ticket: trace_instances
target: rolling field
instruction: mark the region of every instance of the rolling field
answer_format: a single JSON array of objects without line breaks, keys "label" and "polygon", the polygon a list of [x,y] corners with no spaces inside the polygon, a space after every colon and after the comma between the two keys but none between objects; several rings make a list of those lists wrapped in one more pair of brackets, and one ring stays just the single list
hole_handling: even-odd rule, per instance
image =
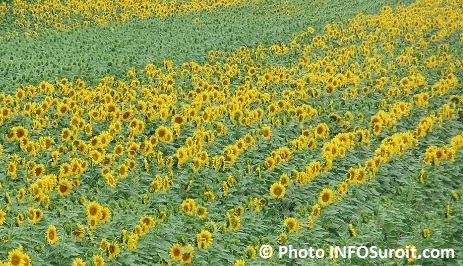
[{"label": "rolling field", "polygon": [[[96,1],[67,0],[15,1],[0,3],[0,242],[0,265],[348,265],[463,265],[463,53],[463,7],[459,0],[378,1],[356,0],[332,1],[228,0]],[[341,249],[345,247],[361,247],[349,256]],[[337,247],[339,257],[331,256]]]}]

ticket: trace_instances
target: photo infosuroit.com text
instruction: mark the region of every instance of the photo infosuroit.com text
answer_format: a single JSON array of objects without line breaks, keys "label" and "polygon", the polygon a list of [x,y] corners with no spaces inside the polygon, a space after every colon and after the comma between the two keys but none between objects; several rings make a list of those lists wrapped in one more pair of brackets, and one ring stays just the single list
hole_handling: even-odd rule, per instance
[{"label": "photo infosuroit.com text", "polygon": [[279,258],[302,259],[316,259],[331,258],[336,259],[340,258],[349,259],[353,258],[366,259],[393,259],[395,258],[399,259],[403,258],[410,259],[426,259],[430,258],[435,259],[453,259],[456,257],[454,248],[428,248],[419,250],[414,246],[411,245],[404,248],[384,248],[376,246],[331,246],[327,249],[310,247],[302,248],[297,248],[290,245],[280,245],[275,251],[271,245],[262,245],[260,248],[259,253],[262,258],[271,258],[273,255]]}]

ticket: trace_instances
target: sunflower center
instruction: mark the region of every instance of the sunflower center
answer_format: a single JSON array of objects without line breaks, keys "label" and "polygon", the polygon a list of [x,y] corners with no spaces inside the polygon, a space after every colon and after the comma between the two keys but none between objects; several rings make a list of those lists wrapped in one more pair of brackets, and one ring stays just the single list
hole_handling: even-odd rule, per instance
[{"label": "sunflower center", "polygon": [[11,260],[11,264],[14,265],[20,265],[21,259],[18,255],[16,255],[12,257]]},{"label": "sunflower center", "polygon": [[326,194],[323,194],[322,199],[323,202],[328,202],[330,199],[330,195],[328,193],[324,193]]},{"label": "sunflower center", "polygon": [[60,184],[60,188],[59,186],[60,192],[65,193],[67,190],[67,186],[63,184]]},{"label": "sunflower center", "polygon": [[93,216],[96,215],[97,211],[98,210],[94,207],[93,206],[90,210],[90,214]]}]

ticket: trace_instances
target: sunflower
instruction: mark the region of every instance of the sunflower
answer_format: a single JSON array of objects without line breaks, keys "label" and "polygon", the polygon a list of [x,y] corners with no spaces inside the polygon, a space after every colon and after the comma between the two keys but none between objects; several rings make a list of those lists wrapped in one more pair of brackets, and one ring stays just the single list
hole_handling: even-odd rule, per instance
[{"label": "sunflower", "polygon": [[313,229],[314,227],[314,220],[312,216],[308,216],[307,223],[308,223],[308,227],[309,229]]},{"label": "sunflower", "polygon": [[20,102],[24,99],[25,95],[25,91],[22,89],[18,89],[15,94],[16,100]]},{"label": "sunflower", "polygon": [[218,135],[222,135],[227,133],[227,129],[225,125],[221,122],[219,122],[218,124],[217,122],[216,128],[216,132]]},{"label": "sunflower", "polygon": [[28,136],[28,130],[22,126],[18,126],[13,128],[12,129],[12,130],[14,134],[15,138],[19,140],[23,138],[27,138]]},{"label": "sunflower", "polygon": [[286,241],[288,238],[287,234],[283,232],[281,234],[280,232],[279,238],[278,236],[277,242],[279,245],[283,245]]},{"label": "sunflower", "polygon": [[110,188],[115,188],[117,184],[116,179],[114,176],[115,175],[110,174],[106,176],[105,175],[106,182]]},{"label": "sunflower", "polygon": [[124,178],[128,176],[128,170],[126,165],[125,164],[121,164],[119,167],[119,176],[122,178]]},{"label": "sunflower", "polygon": [[146,215],[144,216],[140,219],[140,224],[142,224],[142,225],[147,227],[148,228],[152,228],[156,226],[156,221],[153,217]]},{"label": "sunflower", "polygon": [[94,202],[90,202],[87,206],[87,216],[90,220],[92,218],[99,219],[101,215],[101,209],[102,209],[101,205],[96,202],[92,201]]},{"label": "sunflower", "polygon": [[290,179],[288,175],[284,174],[283,173],[280,177],[280,181],[279,183],[284,186],[286,186],[290,183]]},{"label": "sunflower", "polygon": [[213,192],[212,191],[208,191],[204,193],[204,199],[207,201],[213,201],[215,198],[215,196]]},{"label": "sunflower", "polygon": [[202,164],[209,164],[209,156],[207,152],[208,151],[203,150],[199,152],[198,151],[197,158],[199,158],[200,159]]},{"label": "sunflower", "polygon": [[68,128],[64,128],[61,133],[61,137],[63,141],[66,141],[71,139],[72,136],[73,138],[73,132]]},{"label": "sunflower", "polygon": [[3,118],[8,118],[11,114],[12,113],[10,109],[6,107],[4,107],[1,109],[0,116],[0,117],[3,116]]},{"label": "sunflower", "polygon": [[94,266],[104,266],[105,264],[104,258],[103,257],[99,255],[95,255],[93,258],[93,262]]},{"label": "sunflower", "polygon": [[285,219],[284,224],[288,229],[291,233],[299,231],[302,227],[302,226],[298,220],[292,217],[290,217]]},{"label": "sunflower", "polygon": [[255,141],[253,137],[251,136],[253,135],[247,134],[246,134],[244,138],[244,143],[245,141],[246,146],[251,146],[255,144]]},{"label": "sunflower", "polygon": [[99,220],[100,223],[104,224],[108,222],[111,216],[111,213],[109,208],[105,207],[101,208],[101,210]]},{"label": "sunflower", "polygon": [[128,239],[127,246],[128,244],[128,250],[133,250],[137,249],[138,239],[139,238],[137,234],[131,234]]},{"label": "sunflower", "polygon": [[200,218],[205,218],[207,216],[208,212],[206,207],[202,206],[200,206],[197,210],[197,216]]},{"label": "sunflower", "polygon": [[270,194],[273,198],[278,199],[280,199],[284,197],[286,191],[285,186],[278,182],[277,182],[273,184],[272,184],[270,188]]},{"label": "sunflower", "polygon": [[338,194],[343,195],[347,193],[348,189],[348,184],[349,184],[348,182],[350,181],[345,181],[343,182],[339,184],[338,183],[337,190]]},{"label": "sunflower", "polygon": [[93,217],[89,219],[88,224],[89,228],[93,230],[96,229],[97,225],[97,221],[98,222],[96,218],[94,217]]},{"label": "sunflower", "polygon": [[185,123],[186,119],[184,116],[180,115],[177,115],[173,116],[172,120],[172,124],[181,125],[184,123]]},{"label": "sunflower", "polygon": [[320,215],[321,209],[319,205],[317,204],[315,204],[312,208],[312,214],[314,217],[318,217]]},{"label": "sunflower", "polygon": [[68,105],[64,103],[60,103],[58,106],[57,111],[58,116],[64,116],[69,109],[69,106]]},{"label": "sunflower", "polygon": [[367,173],[365,168],[359,168],[361,169],[357,169],[356,181],[359,185],[360,184],[364,183],[367,177]]},{"label": "sunflower", "polygon": [[99,250],[104,251],[108,248],[110,244],[109,242],[106,238],[102,238],[102,239],[99,246]]},{"label": "sunflower", "polygon": [[318,138],[325,138],[327,137],[329,133],[329,129],[327,124],[323,123],[319,124],[315,127],[315,136]]},{"label": "sunflower", "polygon": [[24,265],[23,258],[22,247],[20,246],[19,248],[15,249],[12,250],[8,252],[9,264],[9,265],[14,266],[20,266]]},{"label": "sunflower", "polygon": [[241,216],[244,212],[244,207],[240,205],[238,206],[234,209],[234,214],[238,216]]},{"label": "sunflower", "polygon": [[76,230],[72,232],[72,236],[75,238],[82,238],[84,235],[84,226],[81,224],[77,224],[76,229]]},{"label": "sunflower", "polygon": [[85,266],[86,264],[83,259],[79,258],[77,258],[73,261],[72,266]]},{"label": "sunflower", "polygon": [[348,226],[350,234],[352,237],[356,237],[357,235],[357,234],[353,225],[354,224],[349,224]]},{"label": "sunflower", "polygon": [[265,139],[269,140],[267,139],[270,139],[272,134],[271,129],[269,126],[264,126],[262,129],[263,133],[262,131],[262,135]]},{"label": "sunflower", "polygon": [[246,144],[244,140],[245,139],[240,139],[236,144],[237,147],[239,152],[243,151],[244,149],[245,151],[246,145]]},{"label": "sunflower", "polygon": [[47,230],[46,237],[47,242],[51,245],[55,244],[59,239],[57,232],[57,230],[55,226],[54,225],[50,225]]},{"label": "sunflower", "polygon": [[357,171],[355,168],[351,167],[349,170],[349,172],[348,179],[347,179],[349,183],[353,183],[356,182],[358,172]]},{"label": "sunflower", "polygon": [[245,261],[241,259],[238,259],[240,260],[236,260],[234,263],[234,266],[245,266]]},{"label": "sunflower", "polygon": [[181,167],[181,165],[182,165],[189,159],[188,152],[187,148],[183,147],[181,147],[177,150],[176,154],[177,160],[177,167]]},{"label": "sunflower", "polygon": [[194,172],[198,172],[201,167],[202,163],[201,159],[197,157],[195,157],[194,159],[193,157],[193,162],[191,164],[191,168],[192,168]]},{"label": "sunflower", "polygon": [[435,156],[435,161],[434,163],[436,164],[444,158],[445,154],[443,149],[439,149],[434,152]]},{"label": "sunflower", "polygon": [[194,199],[188,198],[182,202],[181,206],[183,211],[188,215],[194,215],[194,214],[196,210],[196,203]]},{"label": "sunflower", "polygon": [[235,186],[236,178],[235,180],[234,176],[230,175],[227,177],[227,181],[226,181],[228,185],[230,188]]},{"label": "sunflower", "polygon": [[329,205],[333,202],[334,196],[334,192],[329,188],[324,188],[320,194],[318,199],[321,206],[325,206]]},{"label": "sunflower", "polygon": [[233,215],[228,217],[228,228],[234,231],[238,231],[240,227],[241,223],[241,218],[239,216]]},{"label": "sunflower", "polygon": [[157,138],[162,141],[167,142],[169,142],[170,138],[172,137],[172,133],[168,128],[164,126],[161,126],[157,128],[155,132]]},{"label": "sunflower", "polygon": [[247,246],[245,251],[247,258],[248,258],[252,259],[256,257],[257,253],[257,251],[255,247],[253,246]]},{"label": "sunflower", "polygon": [[34,224],[38,223],[43,217],[43,211],[41,209],[29,208],[29,217],[28,217],[31,223]]},{"label": "sunflower", "polygon": [[229,191],[229,187],[227,182],[225,180],[224,182],[223,180],[222,185],[223,196],[227,196]]},{"label": "sunflower", "polygon": [[123,154],[124,150],[124,148],[122,144],[118,143],[117,143],[114,148],[113,150],[113,154],[117,156],[121,156]]},{"label": "sunflower", "polygon": [[330,153],[328,157],[329,158],[335,158],[339,155],[340,151],[340,150],[336,144],[332,144],[330,148]]},{"label": "sunflower", "polygon": [[110,174],[111,174],[111,170],[110,167],[102,167],[101,170],[101,175],[104,177]]},{"label": "sunflower", "polygon": [[1,208],[0,210],[0,225],[3,225],[6,220],[6,214]]},{"label": "sunflower", "polygon": [[[24,218],[24,214],[21,213],[17,215],[16,219],[16,223],[18,226],[21,225],[24,220],[25,216]],[[1,226],[1,222],[0,224]]]},{"label": "sunflower", "polygon": [[114,242],[113,242],[109,244],[107,251],[107,255],[109,259],[113,259],[114,258],[120,253],[120,249],[118,243]]},{"label": "sunflower", "polygon": [[[379,124],[375,124],[374,127],[374,128],[373,132],[375,136],[377,136],[381,133],[382,125],[378,123]],[[420,127],[419,128],[420,130]]]},{"label": "sunflower", "polygon": [[93,137],[90,141],[89,144],[91,147],[91,148],[95,149],[99,147],[100,145],[100,138],[97,136]]},{"label": "sunflower", "polygon": [[187,252],[183,252],[180,259],[180,263],[183,264],[187,264],[191,263],[192,259],[193,259],[194,251],[194,247],[191,245],[187,245],[183,250]]},{"label": "sunflower", "polygon": [[70,181],[66,179],[61,179],[57,187],[57,191],[60,196],[65,197],[70,194],[70,193],[72,189],[72,185],[71,181]]},{"label": "sunflower", "polygon": [[5,197],[4,199],[7,205],[11,204],[11,197],[9,192],[5,192]]},{"label": "sunflower", "polygon": [[181,260],[183,252],[183,248],[180,244],[176,243],[171,248],[169,253],[170,257],[174,260]]},{"label": "sunflower", "polygon": [[102,155],[99,151],[95,150],[94,150],[89,153],[91,154],[89,154],[93,162],[93,163],[98,164],[99,164],[102,159]]},{"label": "sunflower", "polygon": [[423,231],[423,237],[425,238],[429,238],[431,233],[429,228],[424,228]]},{"label": "sunflower", "polygon": [[202,248],[207,249],[212,243],[213,238],[212,237],[212,233],[207,230],[203,230],[198,234],[197,235],[197,244],[198,248]]},{"label": "sunflower", "polygon": [[267,157],[264,163],[264,164],[267,169],[268,170],[272,170],[275,166],[276,162],[274,158],[270,157]]},{"label": "sunflower", "polygon": [[16,179],[17,175],[17,166],[15,162],[10,162],[7,167],[8,174],[10,175],[12,180]]}]

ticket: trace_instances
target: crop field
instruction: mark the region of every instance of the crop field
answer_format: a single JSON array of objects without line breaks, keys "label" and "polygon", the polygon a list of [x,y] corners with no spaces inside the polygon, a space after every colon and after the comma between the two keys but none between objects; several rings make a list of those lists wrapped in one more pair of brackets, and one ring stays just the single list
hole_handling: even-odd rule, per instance
[{"label": "crop field", "polygon": [[310,0],[36,0],[1,1],[0,7],[0,265],[228,265],[463,265],[463,5],[460,0],[350,0],[332,1]]}]

